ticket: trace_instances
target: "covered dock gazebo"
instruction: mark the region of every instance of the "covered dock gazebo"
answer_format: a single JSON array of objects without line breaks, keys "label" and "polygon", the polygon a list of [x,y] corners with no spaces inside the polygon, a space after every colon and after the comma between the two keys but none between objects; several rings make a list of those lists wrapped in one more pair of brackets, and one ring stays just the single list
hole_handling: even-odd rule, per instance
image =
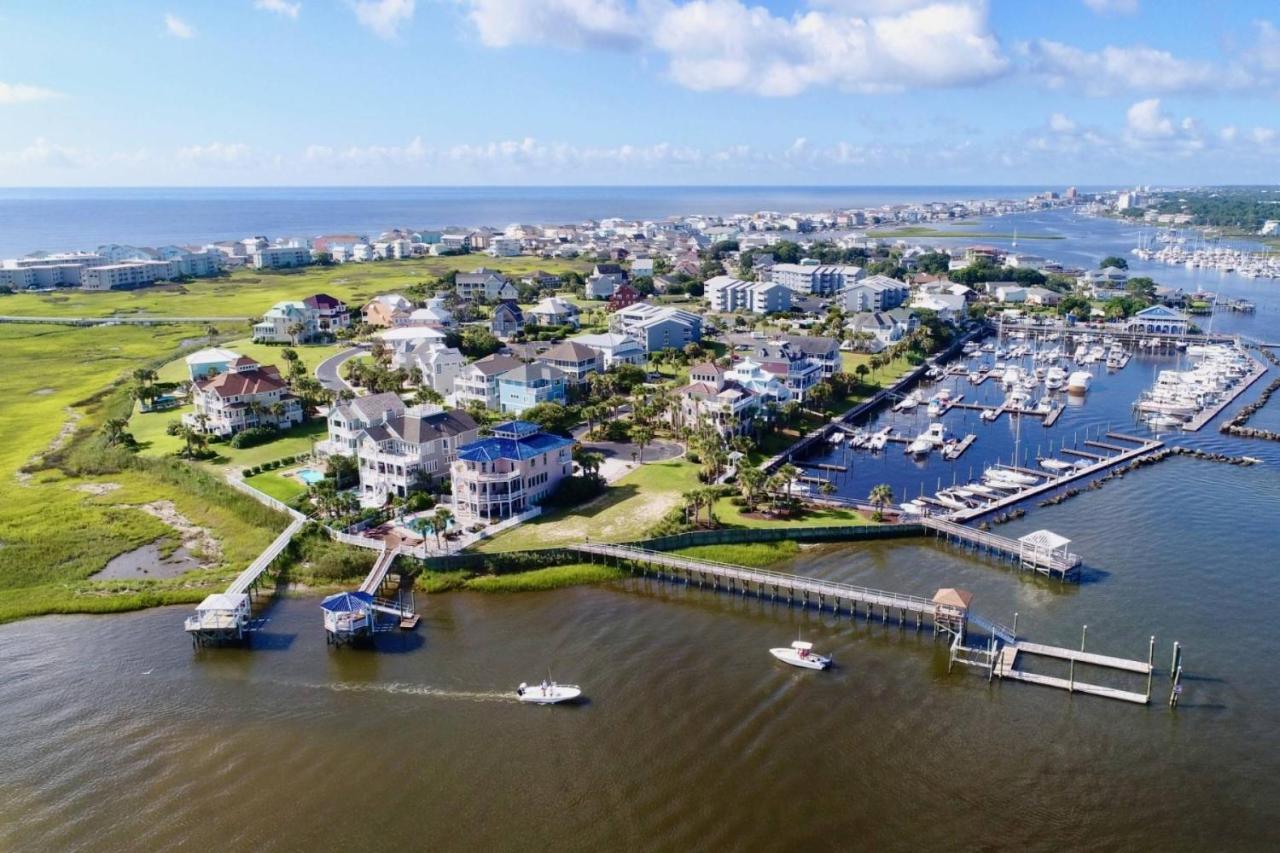
[{"label": "covered dock gazebo", "polygon": [[371,633],[374,621],[373,596],[364,592],[357,591],[337,593],[326,597],[321,602],[327,638],[330,642],[341,644]]},{"label": "covered dock gazebo", "polygon": [[968,610],[973,598],[973,594],[965,590],[954,588],[940,588],[931,599],[935,606],[934,615],[935,630],[944,630],[949,631],[962,639],[968,616]]},{"label": "covered dock gazebo", "polygon": [[1019,558],[1022,566],[1044,572],[1056,565],[1071,566],[1077,559],[1068,551],[1071,540],[1045,529],[1040,529],[1019,538]]}]

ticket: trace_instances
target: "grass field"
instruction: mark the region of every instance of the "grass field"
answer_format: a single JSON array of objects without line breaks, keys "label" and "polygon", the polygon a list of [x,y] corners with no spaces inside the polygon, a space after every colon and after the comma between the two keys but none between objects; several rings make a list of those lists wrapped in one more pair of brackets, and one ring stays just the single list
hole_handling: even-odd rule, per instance
[{"label": "grass field", "polygon": [[715,514],[717,519],[723,526],[731,528],[765,528],[788,527],[856,526],[874,524],[870,520],[851,510],[836,508],[826,508],[809,510],[798,518],[776,519],[746,517],[742,508],[733,505],[731,497],[717,499],[715,506]]},{"label": "grass field", "polygon": [[[0,508],[0,621],[47,612],[106,612],[161,603],[196,600],[252,559],[283,524],[276,516],[204,475],[176,462],[155,461],[96,476],[72,477],[31,460],[81,439],[123,403],[120,397],[105,392],[113,381],[176,350],[188,328],[88,328],[0,325],[0,350],[6,354],[6,369],[0,377],[0,468],[4,496]],[[172,509],[193,526],[208,531],[219,553],[207,555],[212,568],[170,581],[149,580],[96,582],[87,580],[113,557],[158,539],[174,540],[176,530],[153,514],[160,502],[172,502]]]},{"label": "grass field", "polygon": [[[124,291],[96,293],[76,290],[44,294],[16,294],[0,298],[0,313],[21,316],[99,317],[125,315],[228,317],[258,317],[276,302],[326,292],[358,307],[379,294],[437,278],[452,270],[468,271],[481,266],[500,270],[517,277],[539,269],[554,273],[569,271],[587,272],[591,267],[590,262],[526,257],[514,258],[492,258],[481,255],[347,264],[290,271],[238,271],[220,279]],[[228,323],[218,327],[221,332],[240,327],[239,323]]]},{"label": "grass field", "polygon": [[588,536],[595,541],[616,542],[638,539],[670,509],[679,504],[681,494],[698,486],[697,466],[682,460],[647,463],[609,486],[604,494],[584,505],[567,510],[552,512],[482,542],[476,550],[491,552],[549,547],[583,542]]}]

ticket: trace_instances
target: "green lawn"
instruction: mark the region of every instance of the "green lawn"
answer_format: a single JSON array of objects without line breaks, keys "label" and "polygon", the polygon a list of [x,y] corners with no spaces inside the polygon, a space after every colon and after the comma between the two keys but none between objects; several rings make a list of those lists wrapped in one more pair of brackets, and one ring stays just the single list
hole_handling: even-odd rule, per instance
[{"label": "green lawn", "polygon": [[731,496],[718,499],[715,505],[715,517],[724,527],[735,528],[817,527],[828,526],[858,526],[874,524],[870,519],[865,518],[852,510],[839,508],[817,508],[805,511],[799,518],[777,519],[758,519],[744,516],[745,509],[733,505]]},{"label": "green lawn", "polygon": [[245,483],[270,496],[287,503],[307,492],[307,486],[294,476],[286,476],[278,470],[265,472],[245,479]]},{"label": "green lawn", "polygon": [[674,550],[670,553],[693,558],[756,568],[764,568],[784,560],[794,558],[800,551],[800,545],[791,539],[773,542],[724,544],[697,546]]},{"label": "green lawn", "polygon": [[[554,273],[590,271],[591,263],[584,261],[527,257],[494,259],[483,255],[464,256],[346,264],[330,267],[314,267],[291,271],[268,271],[241,270],[219,279],[103,293],[72,291],[43,294],[16,294],[0,298],[0,313],[27,316],[103,316],[141,314],[164,316],[258,317],[278,301],[301,298],[319,292],[326,292],[358,307],[374,296],[437,278],[452,270],[468,271],[481,266],[498,270],[517,278],[538,269]],[[221,325],[220,332],[239,325]]]},{"label": "green lawn", "polygon": [[[271,442],[247,448],[234,448],[224,441],[208,445],[218,455],[204,464],[216,469],[238,469],[311,452],[313,441],[323,440],[327,431],[327,423],[321,419],[315,419],[283,432]],[[136,412],[130,419],[129,428],[141,447],[142,455],[157,457],[174,455],[182,450],[184,443],[179,437],[166,435],[167,424],[192,411],[192,406],[184,406],[176,409],[146,413]]]},{"label": "green lawn", "polygon": [[637,540],[671,508],[678,505],[682,494],[700,485],[697,477],[698,467],[684,460],[647,463],[609,486],[604,494],[583,506],[549,513],[481,543],[476,550],[491,552],[540,548],[584,542],[589,536],[592,540],[615,542]]}]

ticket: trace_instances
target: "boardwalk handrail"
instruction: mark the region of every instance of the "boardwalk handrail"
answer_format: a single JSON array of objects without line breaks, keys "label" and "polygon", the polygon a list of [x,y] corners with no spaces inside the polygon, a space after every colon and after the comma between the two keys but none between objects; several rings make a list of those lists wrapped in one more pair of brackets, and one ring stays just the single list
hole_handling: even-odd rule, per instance
[{"label": "boardwalk handrail", "polygon": [[715,561],[681,557],[626,545],[584,544],[575,546],[580,551],[606,556],[610,555],[647,562],[729,575],[745,581],[776,585],[825,594],[830,594],[915,612],[932,613],[938,608],[934,601],[918,596],[875,589],[834,581],[824,580],[764,569],[751,568]]},{"label": "boardwalk handrail", "polygon": [[305,518],[293,520],[290,524],[245,570],[240,573],[227,589],[228,594],[244,594],[253,582],[284,549],[305,523]]},{"label": "boardwalk handrail", "polygon": [[1012,629],[998,622],[986,618],[974,612],[970,611],[967,616],[970,623],[976,625],[1003,642],[1012,644],[1017,642],[1016,635]]},{"label": "boardwalk handrail", "polygon": [[382,551],[377,558],[370,572],[358,589],[358,591],[373,594],[381,585],[394,561],[399,555],[401,550],[399,544],[392,548],[387,548],[384,540]]},{"label": "boardwalk handrail", "polygon": [[1014,554],[1052,565],[1060,565],[1067,568],[1078,565],[1083,561],[1079,555],[1067,551],[1064,557],[1055,555],[1026,554],[1019,540],[1006,537],[935,516],[927,516],[921,520],[921,524],[940,533],[957,536]]}]

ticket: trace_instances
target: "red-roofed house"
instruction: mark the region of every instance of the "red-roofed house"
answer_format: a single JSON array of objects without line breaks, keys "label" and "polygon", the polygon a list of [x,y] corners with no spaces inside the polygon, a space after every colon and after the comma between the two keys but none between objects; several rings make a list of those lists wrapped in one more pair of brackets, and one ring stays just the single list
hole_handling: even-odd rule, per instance
[{"label": "red-roofed house", "polygon": [[292,394],[275,366],[263,366],[251,358],[242,356],[229,365],[227,370],[210,378],[197,380],[193,388],[194,412],[184,415],[183,420],[187,425],[208,433],[227,436],[249,427],[270,426],[286,429],[303,422],[303,411],[300,400]]},{"label": "red-roofed house", "polygon": [[639,292],[630,285],[625,283],[618,286],[608,300],[608,311],[613,312],[625,308],[638,302],[643,298]]}]

